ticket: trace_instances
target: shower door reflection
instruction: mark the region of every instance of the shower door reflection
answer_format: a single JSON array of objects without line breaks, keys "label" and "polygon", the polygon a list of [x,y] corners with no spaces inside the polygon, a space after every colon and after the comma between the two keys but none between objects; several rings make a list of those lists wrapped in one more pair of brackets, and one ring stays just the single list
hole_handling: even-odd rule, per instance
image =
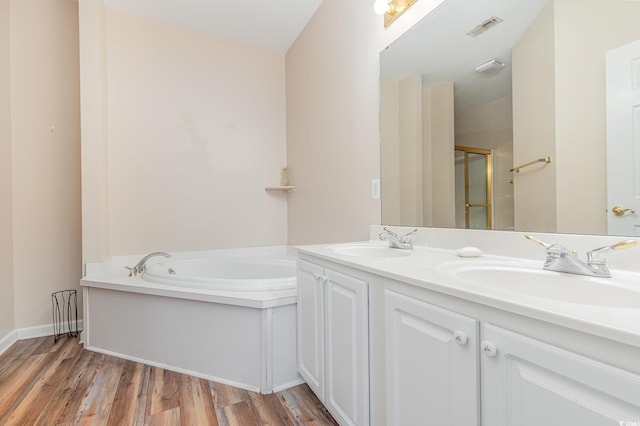
[{"label": "shower door reflection", "polygon": [[492,169],[491,150],[482,149],[460,146],[455,146],[455,181],[456,227],[467,229],[492,229]]}]

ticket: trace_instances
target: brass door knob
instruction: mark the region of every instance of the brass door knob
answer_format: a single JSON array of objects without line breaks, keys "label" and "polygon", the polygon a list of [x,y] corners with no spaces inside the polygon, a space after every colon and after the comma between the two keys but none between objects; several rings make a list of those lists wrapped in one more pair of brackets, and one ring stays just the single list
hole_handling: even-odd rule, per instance
[{"label": "brass door knob", "polygon": [[614,214],[616,216],[622,216],[627,212],[631,212],[629,213],[634,214],[637,212],[633,209],[625,209],[623,206],[617,205],[612,208],[612,214]]}]

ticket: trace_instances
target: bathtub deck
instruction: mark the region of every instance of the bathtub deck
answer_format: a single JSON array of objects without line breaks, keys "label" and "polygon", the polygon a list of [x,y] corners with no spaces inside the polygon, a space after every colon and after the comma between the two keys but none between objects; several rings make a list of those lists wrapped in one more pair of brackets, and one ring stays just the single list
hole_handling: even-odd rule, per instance
[{"label": "bathtub deck", "polygon": [[281,425],[337,425],[305,384],[278,393],[263,395],[174,372],[84,350],[75,338],[65,338],[54,344],[53,336],[19,341],[0,357],[0,425],[80,423],[123,425],[128,424],[216,425],[238,424],[247,426],[264,424]]}]

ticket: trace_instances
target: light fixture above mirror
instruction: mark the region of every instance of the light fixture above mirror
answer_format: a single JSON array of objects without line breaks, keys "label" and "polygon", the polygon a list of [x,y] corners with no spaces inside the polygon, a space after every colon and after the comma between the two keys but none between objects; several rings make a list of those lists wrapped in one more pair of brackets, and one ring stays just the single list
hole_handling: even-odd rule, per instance
[{"label": "light fixture above mirror", "polygon": [[375,13],[380,15],[384,14],[384,27],[386,28],[414,4],[418,0],[375,0],[374,5],[374,9]]}]

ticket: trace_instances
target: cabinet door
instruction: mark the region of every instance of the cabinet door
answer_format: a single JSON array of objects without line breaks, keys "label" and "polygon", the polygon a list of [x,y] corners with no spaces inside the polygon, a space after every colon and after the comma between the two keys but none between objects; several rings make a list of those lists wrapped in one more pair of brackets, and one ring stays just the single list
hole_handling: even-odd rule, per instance
[{"label": "cabinet door", "polygon": [[484,325],[483,330],[482,352],[487,352],[488,356],[482,356],[482,400],[483,424],[495,426],[523,426],[527,425],[564,426],[569,425],[592,426],[635,424],[640,421],[640,376],[530,338],[490,325]]},{"label": "cabinet door", "polygon": [[479,324],[475,320],[386,289],[384,294],[385,302],[387,410],[387,425],[429,425],[466,426],[479,424],[479,378],[477,337]]},{"label": "cabinet door", "polygon": [[297,291],[297,338],[298,360],[298,371],[321,401],[325,402],[324,387],[324,314],[322,268],[314,264],[300,260],[298,260]]},{"label": "cabinet door", "polygon": [[326,405],[341,425],[365,425],[369,423],[369,375],[368,340],[368,290],[366,282],[331,270],[325,270],[326,282],[325,294],[326,366]]}]

